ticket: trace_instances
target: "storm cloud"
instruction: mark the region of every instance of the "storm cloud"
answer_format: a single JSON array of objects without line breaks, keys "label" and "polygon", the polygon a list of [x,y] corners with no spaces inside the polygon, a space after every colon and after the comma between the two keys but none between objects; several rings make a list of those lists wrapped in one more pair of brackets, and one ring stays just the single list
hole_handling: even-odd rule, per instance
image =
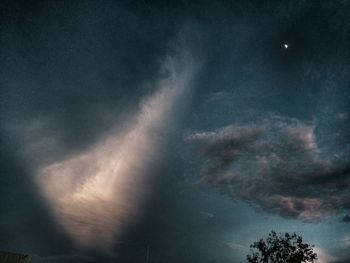
[{"label": "storm cloud", "polygon": [[[73,239],[77,245],[85,247],[93,247],[108,251],[111,250],[127,225],[135,220],[145,200],[152,180],[152,170],[161,158],[161,146],[169,134],[169,124],[174,125],[179,101],[185,102],[192,86],[191,82],[198,68],[198,64],[191,55],[182,36],[170,53],[163,61],[159,78],[154,80],[152,92],[141,99],[138,112],[119,123],[124,129],[110,131],[86,149],[70,153],[64,151],[59,139],[59,132],[54,132],[49,129],[54,120],[49,118],[43,119],[34,119],[25,126],[16,125],[11,128],[13,132],[23,136],[23,153],[30,162],[36,174],[35,181],[45,202],[57,221]],[[50,152],[61,152],[66,154],[57,154],[48,159]]]},{"label": "storm cloud", "polygon": [[295,218],[305,221],[325,219],[336,213],[343,213],[349,210],[349,202],[350,194],[348,190],[350,183],[350,171],[349,167],[334,162],[323,154],[319,148],[315,134],[315,124],[305,122],[295,119],[291,119],[274,116],[249,124],[236,124],[210,132],[197,132],[190,135],[187,139],[205,161],[202,168],[203,181],[220,189],[231,197],[241,199],[258,209],[269,213],[273,213],[288,218]]}]

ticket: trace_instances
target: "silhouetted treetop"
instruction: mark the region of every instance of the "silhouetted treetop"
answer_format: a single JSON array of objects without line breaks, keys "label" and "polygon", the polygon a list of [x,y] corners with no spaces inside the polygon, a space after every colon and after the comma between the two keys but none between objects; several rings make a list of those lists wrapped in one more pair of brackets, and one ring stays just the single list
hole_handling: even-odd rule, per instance
[{"label": "silhouetted treetop", "polygon": [[311,245],[304,243],[302,237],[295,234],[296,233],[291,234],[287,233],[281,234],[283,233],[276,234],[276,231],[271,231],[266,240],[262,239],[254,243],[250,246],[251,250],[251,254],[246,256],[249,263],[294,263],[309,262],[314,263],[317,259],[317,254],[313,252],[313,245]]}]

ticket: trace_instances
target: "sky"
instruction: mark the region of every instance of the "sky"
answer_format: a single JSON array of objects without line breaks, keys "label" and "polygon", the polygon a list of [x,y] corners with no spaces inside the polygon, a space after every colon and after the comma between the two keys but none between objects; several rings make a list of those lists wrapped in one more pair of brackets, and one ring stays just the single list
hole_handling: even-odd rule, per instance
[{"label": "sky", "polygon": [[259,1],[255,0],[219,1],[1,1],[0,31],[1,105],[0,250],[30,254],[34,263],[130,262],[219,263],[246,262],[250,244],[268,235],[270,231],[297,233],[305,242],[315,245],[319,263],[350,263],[350,2],[346,0],[322,1],[293,0],[287,1]]}]

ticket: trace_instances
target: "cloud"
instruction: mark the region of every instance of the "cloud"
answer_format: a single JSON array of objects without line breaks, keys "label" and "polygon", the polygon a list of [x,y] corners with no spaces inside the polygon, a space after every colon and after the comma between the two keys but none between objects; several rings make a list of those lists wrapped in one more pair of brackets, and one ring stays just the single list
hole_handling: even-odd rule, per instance
[{"label": "cloud", "polygon": [[246,251],[247,248],[243,246],[240,244],[233,242],[222,242],[231,249],[236,250],[241,250]]},{"label": "cloud", "polygon": [[343,222],[350,222],[350,215],[346,215],[345,217],[344,215]]},{"label": "cloud", "polygon": [[166,137],[169,124],[173,122],[178,102],[184,99],[191,86],[191,81],[197,68],[195,61],[187,49],[179,48],[165,59],[162,66],[162,77],[156,82],[154,92],[142,100],[138,113],[133,117],[126,120],[118,125],[125,127],[124,131],[112,132],[88,148],[76,153],[68,151],[68,155],[60,154],[56,157],[52,152],[65,152],[60,143],[59,133],[50,134],[47,130],[54,121],[49,119],[36,119],[23,130],[25,146],[24,154],[35,163],[37,174],[35,180],[44,199],[57,221],[66,231],[78,245],[97,248],[108,251],[123,232],[128,223],[135,219],[147,195],[148,186],[152,177],[152,169],[161,156],[158,152],[161,148],[162,142]]},{"label": "cloud", "polygon": [[326,219],[334,213],[343,212],[350,209],[349,199],[350,195],[348,188],[350,184],[350,170],[348,166],[337,164],[326,158],[318,146],[314,131],[316,126],[311,123],[305,123],[298,120],[273,116],[251,124],[236,124],[210,132],[196,132],[186,138],[205,161],[202,168],[203,181],[220,189],[225,193],[233,197],[243,200],[259,210],[279,215],[286,218],[294,218],[305,221]]}]

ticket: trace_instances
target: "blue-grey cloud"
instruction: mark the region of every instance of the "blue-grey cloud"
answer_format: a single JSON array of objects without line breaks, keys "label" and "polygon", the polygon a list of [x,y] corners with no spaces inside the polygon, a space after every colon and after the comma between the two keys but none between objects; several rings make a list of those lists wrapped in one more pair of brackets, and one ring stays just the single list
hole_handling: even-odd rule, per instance
[{"label": "blue-grey cloud", "polygon": [[346,215],[343,217],[343,221],[346,222],[350,222],[350,215]]}]

